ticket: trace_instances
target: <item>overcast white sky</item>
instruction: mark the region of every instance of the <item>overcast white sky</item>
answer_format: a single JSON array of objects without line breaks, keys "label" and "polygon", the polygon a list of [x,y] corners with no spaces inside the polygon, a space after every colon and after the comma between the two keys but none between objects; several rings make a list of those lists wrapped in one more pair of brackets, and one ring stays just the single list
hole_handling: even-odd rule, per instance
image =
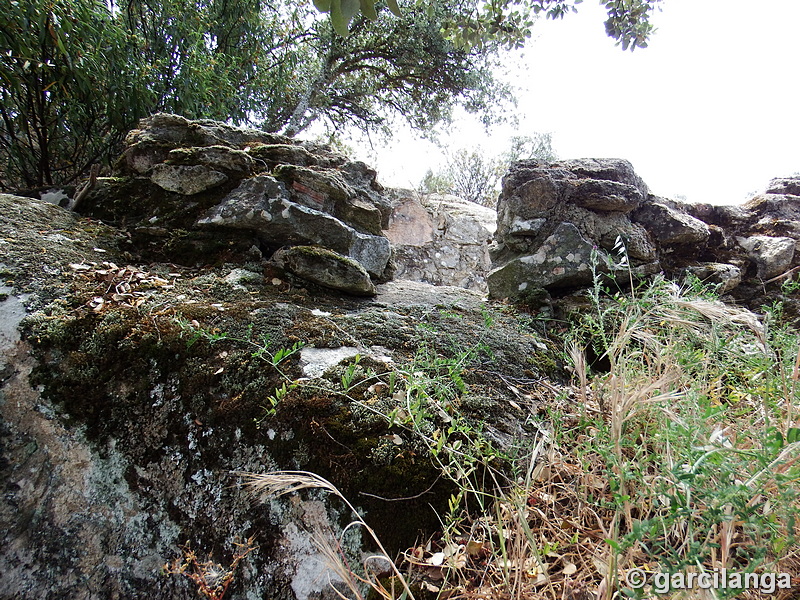
[{"label": "overcast white sky", "polygon": [[[518,128],[498,130],[489,137],[477,126],[464,121],[451,128],[448,147],[457,148],[480,144],[492,153],[505,150],[509,136],[552,131],[555,150],[561,158],[594,157],[619,157],[629,159],[654,193],[670,197],[684,196],[690,201],[733,205],[762,190],[771,178],[800,172],[800,0],[665,0],[662,11],[653,17],[658,28],[647,49],[624,52],[603,32],[604,11],[596,0],[585,0],[577,13],[559,21],[540,21],[512,79],[519,87]],[[390,186],[405,187],[418,184],[427,169],[442,161],[442,150],[423,142],[415,142],[403,135],[397,142],[366,159],[379,169],[379,179]]]}]

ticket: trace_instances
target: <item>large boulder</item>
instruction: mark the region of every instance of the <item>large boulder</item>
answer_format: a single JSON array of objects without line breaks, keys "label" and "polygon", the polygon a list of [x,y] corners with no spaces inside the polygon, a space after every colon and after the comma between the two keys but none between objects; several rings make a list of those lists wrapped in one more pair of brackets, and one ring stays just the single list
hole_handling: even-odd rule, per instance
[{"label": "large boulder", "polygon": [[758,276],[763,279],[770,279],[788,271],[791,267],[798,241],[789,237],[778,237],[756,235],[748,237],[741,237],[736,239],[750,258],[755,261],[758,268]]},{"label": "large boulder", "polygon": [[265,243],[278,245],[291,244],[316,244],[357,260],[372,275],[378,278],[383,275],[391,255],[390,243],[386,237],[361,233],[328,213],[292,201],[283,183],[268,175],[259,175],[242,182],[239,187],[232,191],[216,206],[210,209],[196,223],[201,227],[250,231]]},{"label": "large boulder", "polygon": [[300,277],[328,288],[337,290],[357,296],[372,296],[376,295],[376,289],[367,272],[361,264],[328,249],[311,246],[296,246],[279,250],[273,255],[272,260],[276,265]]},{"label": "large boulder", "polygon": [[683,244],[692,244],[703,246],[708,240],[710,236],[710,230],[708,225],[699,219],[671,207],[655,198],[635,211],[632,216],[634,221],[643,225],[657,242],[663,246],[671,246]]},{"label": "large boulder", "polygon": [[582,159],[549,163],[537,160],[521,161],[512,165],[503,182],[503,189],[498,205],[498,224],[492,256],[494,269],[489,279],[489,294],[499,297],[529,293],[536,289],[553,289],[584,285],[591,280],[592,269],[599,271],[613,270],[613,264],[624,260],[620,252],[625,252],[633,267],[642,272],[652,272],[657,269],[655,242],[640,223],[634,222],[630,217],[648,198],[648,188],[635,173],[629,162],[619,159]]}]

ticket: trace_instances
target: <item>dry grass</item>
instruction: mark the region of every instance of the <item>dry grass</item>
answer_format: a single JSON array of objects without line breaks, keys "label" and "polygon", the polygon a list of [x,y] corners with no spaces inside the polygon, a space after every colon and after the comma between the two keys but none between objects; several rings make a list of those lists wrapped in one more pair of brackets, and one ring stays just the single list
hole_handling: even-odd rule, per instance
[{"label": "dry grass", "polygon": [[230,565],[226,567],[210,558],[202,561],[192,549],[187,546],[183,549],[182,555],[174,561],[163,566],[164,574],[182,575],[188,578],[195,584],[198,594],[210,600],[222,600],[234,579],[239,563],[258,547],[254,545],[254,538],[250,537],[246,541],[235,543],[236,549]]},{"label": "dry grass", "polygon": [[[383,563],[393,573],[392,584],[397,583],[409,600],[415,600],[414,595],[406,580],[386,551],[374,530],[368,526],[359,513],[349,501],[332,483],[320,476],[306,471],[277,471],[260,474],[244,472],[237,472],[254,498],[263,503],[267,503],[274,498],[308,489],[316,489],[323,490],[336,496],[342,500],[356,517],[341,533],[337,539],[331,533],[321,531],[311,532],[312,539],[331,573],[343,582],[356,600],[367,600],[366,590],[371,588],[381,598],[392,600],[398,597],[395,589],[387,589],[373,573],[372,563],[377,562]],[[341,540],[351,527],[359,527],[368,533],[379,552],[364,559],[359,573],[354,569],[342,548]],[[331,589],[344,600],[349,600],[337,587],[331,584]]]},{"label": "dry grass", "polygon": [[[423,587],[443,598],[601,600],[620,596],[633,569],[644,569],[651,577],[674,564],[684,572],[714,569],[792,573],[792,589],[770,594],[747,589],[736,594],[740,598],[793,597],[800,594],[800,560],[794,523],[780,519],[800,514],[797,498],[777,509],[800,479],[800,440],[786,444],[763,464],[759,462],[766,451],[767,422],[781,422],[784,436],[798,425],[794,419],[800,373],[800,349],[790,345],[791,363],[784,375],[786,348],[777,348],[766,325],[750,312],[714,301],[682,298],[676,288],[670,288],[663,299],[621,314],[606,350],[612,372],[589,377],[583,349],[574,341],[566,347],[575,378],[574,393],[577,403],[558,414],[552,425],[552,444],[534,451],[524,478],[498,494],[492,512],[464,519],[452,534],[410,550],[404,558],[415,570]],[[750,393],[727,410],[722,400],[710,400],[720,389],[719,370],[725,375],[725,359],[733,351],[745,358],[731,369],[747,368],[747,356],[754,355],[750,382],[778,374],[777,395],[769,398]],[[727,591],[695,590],[657,595],[666,598],[719,598]],[[699,347],[696,361],[686,347],[718,336],[727,355]],[[652,531],[636,532],[643,523],[652,523]],[[651,587],[640,597],[656,596]],[[588,416],[600,413],[602,418],[594,421]]]},{"label": "dry grass", "polygon": [[[480,494],[481,511],[451,510],[440,533],[408,550],[401,557],[409,572],[404,576],[356,510],[328,480],[303,471],[243,475],[252,493],[262,501],[306,489],[321,489],[340,497],[357,517],[349,526],[366,530],[380,551],[353,570],[335,537],[317,535],[314,540],[335,576],[345,582],[353,598],[363,600],[368,589],[387,600],[401,596],[446,599],[493,600],[608,600],[619,597],[786,599],[800,596],[800,554],[794,517],[800,518],[800,503],[794,490],[800,482],[800,426],[796,419],[800,388],[800,346],[795,335],[772,331],[769,322],[741,309],[706,299],[684,298],[676,286],[665,285],[626,304],[600,306],[585,331],[602,331],[603,349],[612,369],[607,373],[590,374],[582,345],[570,340],[565,350],[575,379],[571,394],[547,399],[555,409],[524,457],[516,460],[514,473],[490,473],[491,490],[466,481],[455,507],[467,507],[467,497]],[[774,592],[710,590],[671,591],[658,595],[652,586],[635,592],[627,580],[639,568],[651,577],[663,572],[698,573],[719,570],[792,573],[792,589]],[[389,564],[397,590],[387,589],[370,574],[373,562]],[[464,445],[441,465],[453,467],[452,460],[472,460],[472,464],[489,464]],[[517,386],[518,394],[535,393]]]}]

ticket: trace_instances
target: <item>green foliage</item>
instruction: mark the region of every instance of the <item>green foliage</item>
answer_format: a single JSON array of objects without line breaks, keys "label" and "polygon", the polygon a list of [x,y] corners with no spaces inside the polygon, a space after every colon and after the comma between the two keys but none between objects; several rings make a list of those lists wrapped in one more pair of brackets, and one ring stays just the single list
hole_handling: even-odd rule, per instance
[{"label": "green foliage", "polygon": [[494,208],[500,188],[500,182],[512,163],[519,160],[535,158],[546,161],[556,160],[557,156],[552,147],[552,133],[538,133],[533,136],[515,136],[511,138],[509,149],[497,156],[488,156],[481,148],[471,149],[462,148],[450,154],[444,166],[436,172],[429,169],[421,183],[423,193],[449,193],[479,204]]},{"label": "green foliage", "polygon": [[450,154],[443,168],[435,173],[429,168],[421,184],[424,192],[429,193],[450,193],[466,200],[487,206],[494,206],[495,202],[498,183],[505,169],[498,159],[489,157],[479,148],[472,150],[462,148]]},{"label": "green foliage", "polygon": [[119,143],[129,125],[141,116],[151,101],[147,88],[143,86],[144,69],[142,57],[128,52],[134,38],[115,23],[105,4],[92,0],[0,0],[0,171],[0,189],[8,190],[14,185],[30,187],[71,181]]},{"label": "green foliage", "polygon": [[[445,31],[457,46],[464,48],[482,47],[489,44],[498,44],[509,49],[522,47],[531,35],[532,27],[537,17],[542,14],[551,19],[562,19],[566,14],[577,12],[577,6],[584,0],[496,0],[485,3],[464,1],[462,10],[445,23]],[[654,29],[649,19],[652,12],[661,0],[600,0],[609,15],[605,23],[606,33],[620,44],[624,50],[647,47],[647,42]],[[339,35],[346,36],[348,32],[348,25],[359,8],[364,16],[372,20],[377,0],[327,0],[315,0],[315,5],[321,12],[329,12],[334,28]],[[425,9],[423,4],[418,1],[405,7],[404,11],[418,12]],[[398,16],[402,14],[395,0],[388,0],[387,5]]]},{"label": "green foliage", "polygon": [[[469,111],[496,114],[509,93],[495,82],[491,73],[492,50],[459,50],[441,34],[444,23],[462,9],[439,1],[423,12],[392,17],[366,0],[320,0],[319,7],[329,10],[339,31],[345,22],[352,27],[348,37],[334,35],[330,25],[312,6],[287,0],[271,3],[260,0],[229,2],[225,0],[127,0],[109,5],[97,0],[0,0],[0,181],[3,190],[73,182],[93,163],[110,163],[119,150],[122,138],[141,116],[160,111],[178,113],[190,118],[211,118],[295,135],[322,118],[335,130],[350,125],[366,130],[384,127],[390,117],[399,115],[420,130],[449,119],[453,106],[461,104]],[[366,16],[355,16],[359,5]]]},{"label": "green foliage", "polygon": [[297,387],[297,383],[291,380],[283,371],[281,365],[288,358],[298,353],[305,345],[299,341],[286,348],[279,348],[273,352],[270,349],[271,344],[269,336],[261,335],[254,340],[254,334],[252,326],[248,327],[247,337],[241,338],[216,330],[211,330],[202,326],[196,321],[190,321],[181,317],[175,317],[174,321],[181,331],[181,335],[186,337],[186,348],[190,348],[201,339],[211,343],[226,341],[244,345],[251,348],[251,356],[265,361],[283,380],[280,386],[274,389],[273,393],[267,399],[270,405],[264,406],[265,417],[274,415],[281,401],[293,390]]},{"label": "green foliage", "polygon": [[91,163],[109,163],[118,152],[121,140],[138,119],[155,111],[170,111],[193,117],[246,120],[249,111],[265,98],[258,92],[266,83],[261,65],[268,66],[270,51],[282,43],[277,30],[269,37],[261,0],[234,3],[128,0],[112,7],[96,0],[0,0],[0,74],[2,101],[0,109],[0,164],[4,189],[69,183],[85,172]]},{"label": "green foliage", "polygon": [[[800,514],[796,486],[800,473],[796,463],[800,452],[799,433],[794,423],[800,392],[795,365],[799,355],[797,332],[774,323],[771,315],[761,324],[752,314],[724,305],[694,281],[686,290],[658,278],[632,296],[608,291],[599,279],[590,297],[594,310],[580,315],[572,332],[576,339],[593,339],[611,363],[610,374],[596,376],[591,384],[582,383],[584,398],[597,398],[604,417],[585,419],[560,442],[578,448],[585,464],[602,465],[600,477],[608,481],[608,494],[590,499],[599,511],[608,511],[617,527],[607,542],[619,560],[642,549],[649,558],[659,560],[665,573],[706,565],[752,572],[769,560],[778,560],[795,541],[794,524]],[[581,438],[587,429],[595,432],[586,445],[567,438],[572,435]],[[572,360],[578,374],[581,363],[572,352]]]},{"label": "green foliage", "polygon": [[[500,47],[519,45],[530,33],[530,24],[539,12],[556,19],[575,8],[565,0],[530,0],[520,3],[502,0],[479,7],[470,0],[407,5],[402,12],[394,0],[379,4],[371,0],[316,0],[316,8],[293,0],[229,2],[225,0],[128,0],[109,4],[95,0],[0,0],[0,190],[72,183],[94,163],[110,164],[125,134],[142,116],[159,111],[174,112],[190,118],[213,118],[295,135],[322,119],[335,130],[352,125],[367,131],[386,127],[392,117],[400,116],[416,129],[425,130],[449,120],[453,106],[460,105],[470,112],[481,113],[487,123],[498,117],[510,93],[491,76],[492,60]],[[658,0],[619,0],[604,3],[609,12],[608,31],[626,47],[642,47],[652,29],[647,18]],[[317,10],[329,13],[330,19],[321,18]]]},{"label": "green foliage", "polygon": [[457,48],[442,35],[443,23],[457,13],[457,7],[438,1],[430,4],[426,10],[415,12],[405,11],[400,19],[380,10],[374,23],[363,17],[354,17],[348,37],[334,35],[326,22],[312,20],[306,31],[307,39],[287,51],[296,65],[290,85],[281,100],[259,116],[265,129],[295,135],[321,119],[334,131],[351,126],[367,131],[386,128],[392,117],[399,116],[415,129],[428,130],[439,123],[449,121],[454,105],[462,105],[468,112],[481,113],[490,121],[495,118],[510,95],[507,89],[496,82],[492,74],[493,49],[473,50]]},{"label": "green foliage", "polygon": [[128,60],[133,60],[133,53],[141,57],[147,66],[146,86],[151,96],[148,112],[164,111],[177,113],[190,118],[209,118],[242,122],[247,120],[249,112],[266,99],[262,87],[272,82],[272,56],[285,42],[280,35],[294,35],[288,25],[295,16],[292,12],[287,18],[278,20],[264,0],[243,0],[235,3],[222,0],[201,1],[169,0],[123,0],[114,14],[114,24],[132,36]]}]

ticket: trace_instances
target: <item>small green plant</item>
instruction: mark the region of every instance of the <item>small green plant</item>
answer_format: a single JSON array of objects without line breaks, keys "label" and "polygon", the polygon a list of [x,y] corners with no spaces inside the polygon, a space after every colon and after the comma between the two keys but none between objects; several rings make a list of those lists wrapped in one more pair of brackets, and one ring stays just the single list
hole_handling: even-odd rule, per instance
[{"label": "small green plant", "polygon": [[800,277],[797,277],[796,274],[790,277],[786,277],[781,284],[781,290],[784,294],[789,295],[793,295],[800,291]]},{"label": "small green plant", "polygon": [[356,375],[358,366],[361,360],[361,355],[356,355],[353,360],[353,362],[346,367],[344,372],[341,377],[341,386],[347,393],[351,388]]},{"label": "small green plant", "polygon": [[281,365],[285,360],[301,351],[304,346],[303,342],[299,341],[286,348],[280,348],[273,352],[270,350],[271,342],[269,336],[261,335],[255,342],[252,324],[248,328],[248,335],[244,338],[237,337],[217,330],[210,330],[201,326],[195,319],[191,321],[181,318],[175,318],[174,322],[180,327],[182,334],[187,337],[187,348],[190,348],[201,339],[213,343],[225,341],[241,344],[251,348],[251,357],[263,360],[276,370],[279,375],[284,381],[273,392],[268,398],[269,405],[264,407],[265,417],[274,415],[281,401],[293,390],[297,387],[296,383],[281,370]]},{"label": "small green plant", "polygon": [[269,406],[265,408],[265,417],[275,415],[280,404],[288,395],[292,390],[296,389],[297,385],[296,383],[291,383],[283,382],[280,387],[275,388],[273,394],[268,397]]}]

